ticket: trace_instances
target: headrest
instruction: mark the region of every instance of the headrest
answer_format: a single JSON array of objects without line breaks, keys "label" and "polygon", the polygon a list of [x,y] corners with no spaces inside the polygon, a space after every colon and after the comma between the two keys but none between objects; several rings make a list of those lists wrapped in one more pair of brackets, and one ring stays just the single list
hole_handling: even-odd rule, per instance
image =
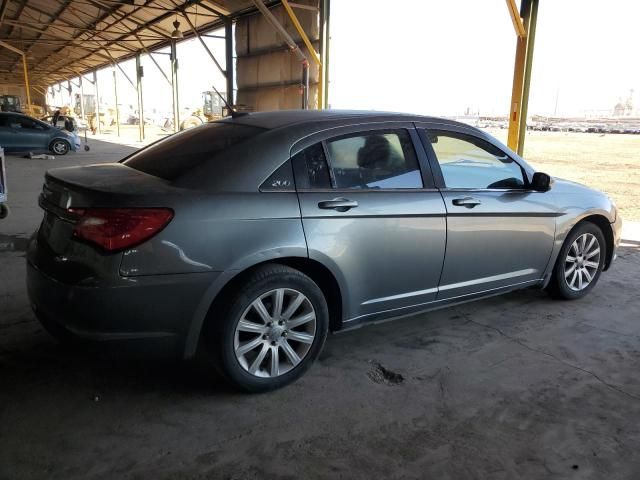
[{"label": "headrest", "polygon": [[383,135],[373,135],[366,138],[364,146],[358,150],[358,165],[363,168],[374,168],[381,165],[386,165],[390,159],[391,149],[389,142]]}]

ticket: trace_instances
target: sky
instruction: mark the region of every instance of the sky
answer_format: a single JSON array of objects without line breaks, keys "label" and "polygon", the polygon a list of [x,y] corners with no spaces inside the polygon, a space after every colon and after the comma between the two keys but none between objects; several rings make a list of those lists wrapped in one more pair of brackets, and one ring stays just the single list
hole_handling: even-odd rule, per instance
[{"label": "sky", "polygon": [[[460,115],[468,108],[474,113],[507,115],[509,110],[516,38],[505,0],[334,0],[331,6],[331,80],[329,101],[333,107],[373,108],[440,115]],[[612,111],[620,96],[625,100],[631,88],[635,89],[635,105],[640,105],[640,62],[636,53],[640,40],[640,2],[632,0],[540,0],[529,108],[529,114],[552,114],[557,109],[559,114],[580,115],[598,110]],[[363,20],[352,21],[364,12]]]},{"label": "sky", "polygon": [[[507,115],[509,109],[516,39],[514,29],[504,0],[333,0],[331,6],[331,25],[329,104],[334,108],[357,108],[402,111],[436,115],[460,115],[467,111],[484,115]],[[633,88],[635,108],[640,108],[640,62],[634,52],[640,43],[640,0],[540,0],[529,109],[529,114],[590,115],[611,112],[619,99],[625,100]],[[178,43],[180,100],[181,108],[198,108],[202,103],[200,93],[213,85],[224,91],[225,81],[198,41],[193,39]],[[167,82],[148,57],[143,54],[142,59],[145,74],[143,81],[145,113],[169,114],[171,107],[171,91]],[[136,91],[118,70],[119,104],[137,106]],[[112,68],[98,72],[102,99],[104,104],[113,104]],[[224,68],[224,40],[206,37],[207,44]],[[133,59],[121,65],[135,84],[135,68]],[[169,55],[153,55],[169,76]],[[90,93],[93,87],[85,81],[85,91]]]}]

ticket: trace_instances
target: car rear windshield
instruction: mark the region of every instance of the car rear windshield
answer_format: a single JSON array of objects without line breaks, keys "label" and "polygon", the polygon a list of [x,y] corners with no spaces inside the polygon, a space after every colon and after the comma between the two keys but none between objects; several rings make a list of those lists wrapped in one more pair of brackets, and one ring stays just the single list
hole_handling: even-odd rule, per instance
[{"label": "car rear windshield", "polygon": [[233,123],[217,122],[211,122],[199,127],[187,130],[173,135],[154,143],[125,159],[124,164],[139,171],[168,180],[174,180],[202,163],[211,159],[217,154],[232,146],[263,132],[266,129]]}]

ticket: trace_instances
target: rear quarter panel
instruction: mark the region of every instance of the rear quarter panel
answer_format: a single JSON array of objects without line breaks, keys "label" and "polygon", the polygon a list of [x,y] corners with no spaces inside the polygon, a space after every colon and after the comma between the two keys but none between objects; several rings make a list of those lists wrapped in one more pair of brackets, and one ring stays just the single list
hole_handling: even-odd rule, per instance
[{"label": "rear quarter panel", "polygon": [[236,270],[241,270],[261,262],[287,256],[308,256],[296,194],[292,192],[256,192],[246,193],[203,194],[173,199],[171,206],[175,213],[174,219],[164,230],[150,240],[137,247],[125,251],[120,268],[121,275],[130,276]]}]

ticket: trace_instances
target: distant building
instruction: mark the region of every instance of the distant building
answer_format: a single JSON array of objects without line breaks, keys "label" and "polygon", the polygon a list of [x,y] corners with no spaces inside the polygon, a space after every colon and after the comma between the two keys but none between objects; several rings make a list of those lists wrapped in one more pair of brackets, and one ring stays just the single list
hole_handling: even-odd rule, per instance
[{"label": "distant building", "polygon": [[630,92],[628,96],[624,102],[620,96],[619,100],[614,107],[613,116],[619,117],[622,116],[629,116],[633,115],[634,111],[634,103],[633,98],[634,90],[630,88]]}]

